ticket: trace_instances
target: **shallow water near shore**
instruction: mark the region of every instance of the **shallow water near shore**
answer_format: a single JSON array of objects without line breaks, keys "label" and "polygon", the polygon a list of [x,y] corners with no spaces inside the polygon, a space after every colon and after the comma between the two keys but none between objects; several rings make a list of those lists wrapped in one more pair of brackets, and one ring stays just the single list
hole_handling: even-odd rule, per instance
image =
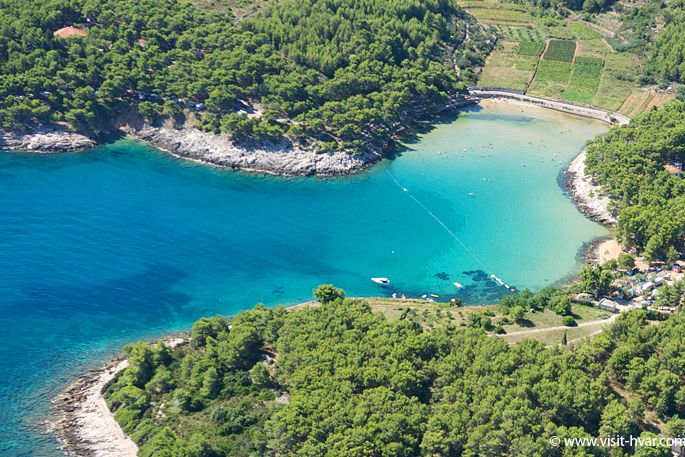
[{"label": "shallow water near shore", "polygon": [[[498,105],[487,109],[471,108],[455,119],[446,119],[393,161],[386,161],[357,176],[336,179],[282,178],[232,173],[179,160],[135,142],[119,141],[87,153],[55,155],[0,154],[0,292],[0,322],[4,331],[4,356],[0,362],[0,455],[61,456],[53,437],[44,433],[41,424],[48,416],[50,400],[75,375],[104,361],[128,342],[185,329],[198,317],[220,313],[230,315],[261,302],[268,305],[291,304],[309,299],[316,284],[333,282],[354,296],[436,293],[444,298],[460,297],[468,304],[489,303],[508,292],[488,277],[494,273],[511,287],[537,289],[573,274],[579,269],[578,250],[583,243],[606,234],[606,229],[584,218],[558,185],[558,176],[588,139],[607,130],[602,124],[538,109],[525,110],[515,105]],[[368,278],[387,275],[394,283],[383,289]],[[466,287],[461,292],[451,284],[456,280]]]}]

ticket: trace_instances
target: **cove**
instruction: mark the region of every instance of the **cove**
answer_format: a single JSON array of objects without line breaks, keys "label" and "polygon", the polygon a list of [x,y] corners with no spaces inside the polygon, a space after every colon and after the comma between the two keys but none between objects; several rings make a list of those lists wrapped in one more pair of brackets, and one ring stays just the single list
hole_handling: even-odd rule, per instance
[{"label": "cove", "polygon": [[[497,105],[487,109],[468,108],[457,119],[446,119],[410,144],[400,156],[355,176],[335,179],[283,178],[233,173],[182,161],[135,142],[119,141],[82,154],[40,155],[0,153],[0,292],[0,322],[6,335],[0,364],[0,455],[61,455],[53,438],[43,432],[43,421],[49,417],[50,399],[82,369],[101,363],[127,342],[185,329],[198,317],[220,313],[230,315],[261,302],[271,306],[308,300],[314,286],[333,282],[353,296],[436,293],[442,297],[460,296],[467,304],[490,303],[507,291],[486,277],[492,272],[513,287],[539,289],[574,274],[579,269],[578,250],[584,243],[608,232],[580,215],[558,184],[559,174],[590,138],[607,130],[602,124],[542,110],[511,105]],[[368,279],[377,276],[391,277],[392,287],[382,288]],[[451,284],[456,280],[466,287],[460,292]]]}]

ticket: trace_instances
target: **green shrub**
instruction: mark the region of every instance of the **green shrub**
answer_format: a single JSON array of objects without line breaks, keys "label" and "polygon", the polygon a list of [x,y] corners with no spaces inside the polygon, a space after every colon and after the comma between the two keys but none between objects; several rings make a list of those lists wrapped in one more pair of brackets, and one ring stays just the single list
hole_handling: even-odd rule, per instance
[{"label": "green shrub", "polygon": [[562,325],[569,327],[572,327],[577,325],[576,321],[575,320],[572,316],[564,316],[562,319]]}]

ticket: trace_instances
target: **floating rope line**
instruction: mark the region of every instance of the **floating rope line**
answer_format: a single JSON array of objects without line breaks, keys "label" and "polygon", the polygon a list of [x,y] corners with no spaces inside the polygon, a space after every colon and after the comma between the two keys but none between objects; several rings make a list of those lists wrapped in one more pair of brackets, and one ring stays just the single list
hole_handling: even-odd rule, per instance
[{"label": "floating rope line", "polygon": [[[454,231],[447,226],[444,222],[416,197],[410,192],[408,188],[402,186],[388,168],[387,165],[383,164],[383,168],[395,185],[403,191],[407,195],[443,228],[463,249],[481,268],[484,272],[489,272],[493,271],[471,251],[462,240],[458,237]],[[511,289],[505,283],[492,273],[490,273],[489,277],[508,289]]]}]

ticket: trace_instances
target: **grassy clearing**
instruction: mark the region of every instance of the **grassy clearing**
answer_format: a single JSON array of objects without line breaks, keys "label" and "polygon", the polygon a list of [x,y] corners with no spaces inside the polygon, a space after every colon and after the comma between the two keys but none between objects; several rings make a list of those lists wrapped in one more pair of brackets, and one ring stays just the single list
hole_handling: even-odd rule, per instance
[{"label": "grassy clearing", "polygon": [[485,7],[477,7],[471,6],[466,9],[480,21],[484,23],[491,23],[495,24],[502,23],[533,24],[533,17],[525,11],[518,9],[495,8]]},{"label": "grassy clearing", "polygon": [[[504,326],[507,333],[513,333],[535,329],[541,329],[551,327],[563,326],[562,321],[562,317],[548,309],[546,309],[541,312],[528,313],[527,318],[518,323]],[[603,319],[610,317],[610,313],[591,306],[579,305],[575,305],[573,308],[574,317],[578,323]]]},{"label": "grassy clearing", "polygon": [[502,338],[510,344],[516,344],[527,339],[534,339],[539,341],[548,346],[560,345],[563,338],[563,334],[566,333],[567,341],[573,341],[575,344],[588,339],[600,332],[607,326],[607,322],[600,322],[596,324],[580,327],[570,327],[563,329],[553,329],[546,331],[537,332],[533,334],[516,334],[504,335]]},{"label": "grassy clearing", "polygon": [[427,301],[415,299],[399,300],[383,298],[365,298],[369,303],[373,311],[383,314],[388,320],[393,321],[403,318],[410,318],[416,320],[426,327],[431,327],[440,322],[449,322],[457,326],[467,326],[469,315],[481,313],[485,311],[496,312],[496,306],[482,306],[454,307],[448,304]]},{"label": "grassy clearing", "polygon": [[575,38],[579,40],[602,40],[602,35],[597,32],[588,26],[584,24],[577,22],[567,22],[567,25],[570,30]]},{"label": "grassy clearing", "polygon": [[[429,329],[447,322],[459,327],[467,326],[471,315],[489,313],[494,324],[503,319],[495,306],[484,306],[454,307],[447,304],[431,302],[420,300],[397,300],[382,298],[372,298],[367,300],[375,312],[381,313],[389,320],[410,319],[419,323],[425,328]],[[503,325],[507,335],[502,336],[505,340],[513,344],[523,340],[532,338],[540,340],[547,344],[559,344],[565,330],[569,341],[583,336],[590,335],[602,329],[607,323],[601,322],[581,327],[565,327],[561,329],[545,331],[545,328],[562,326],[562,317],[549,310],[545,310],[541,312],[528,313],[525,319],[518,323]],[[581,305],[574,305],[573,310],[574,317],[579,324],[592,321],[608,319],[611,315],[597,308]],[[530,330],[541,330],[530,333],[519,333]]]},{"label": "grassy clearing", "polygon": [[582,40],[578,42],[578,46],[577,55],[588,56],[600,58],[604,58],[607,54],[611,52],[609,47],[604,40],[601,39],[597,40]]},{"label": "grassy clearing", "polygon": [[498,87],[509,88],[519,90],[525,90],[534,74],[537,61],[537,57],[520,54],[516,43],[510,42],[505,42],[502,47],[495,50],[491,54],[487,59],[479,81],[479,85],[485,87]]},{"label": "grassy clearing", "polygon": [[550,60],[564,62],[572,62],[575,54],[576,46],[576,41],[552,39],[548,43],[547,48],[543,56],[543,60]]},{"label": "grassy clearing", "polygon": [[492,27],[497,35],[505,40],[523,42],[523,41],[530,42],[543,42],[545,38],[545,34],[540,28],[527,25],[508,25],[501,24],[497,25],[493,25]]}]

